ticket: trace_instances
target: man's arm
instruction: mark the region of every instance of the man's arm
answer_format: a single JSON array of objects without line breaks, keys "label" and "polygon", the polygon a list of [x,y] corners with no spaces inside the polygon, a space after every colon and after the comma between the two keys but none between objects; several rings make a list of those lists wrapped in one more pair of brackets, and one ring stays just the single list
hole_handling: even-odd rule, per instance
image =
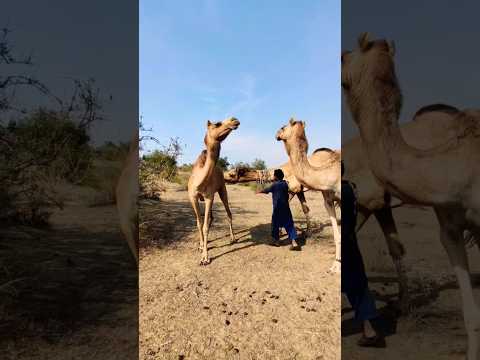
[{"label": "man's arm", "polygon": [[273,185],[272,185],[268,187],[267,187],[262,190],[257,191],[257,194],[267,194],[272,192]]}]

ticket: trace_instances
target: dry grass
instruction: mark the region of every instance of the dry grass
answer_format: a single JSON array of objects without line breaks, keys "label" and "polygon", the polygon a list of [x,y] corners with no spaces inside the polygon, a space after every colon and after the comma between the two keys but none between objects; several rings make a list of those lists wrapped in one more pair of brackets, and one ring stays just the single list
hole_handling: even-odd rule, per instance
[{"label": "dry grass", "polygon": [[7,286],[0,285],[0,344],[2,359],[130,359],[137,354],[138,309],[137,272],[130,253],[119,231],[116,211],[113,206],[91,208],[87,206],[88,189],[65,185],[60,190],[65,192],[66,206],[64,211],[57,211],[52,215],[50,228],[41,230],[28,227],[2,227],[0,231],[0,284],[11,283]]},{"label": "dry grass", "polygon": [[[230,244],[224,211],[219,201],[215,203],[215,219],[211,233],[210,251],[213,261],[208,267],[199,267],[200,254],[196,251],[197,237],[195,221],[185,192],[180,188],[168,190],[161,202],[144,204],[140,207],[148,220],[148,214],[155,214],[157,221],[152,234],[146,226],[141,232],[142,237],[149,236],[149,241],[144,241],[140,265],[140,358],[145,360],[158,359],[177,359],[182,355],[189,359],[339,359],[340,281],[339,276],[326,274],[334,256],[334,247],[330,227],[322,226],[327,219],[320,194],[309,193],[307,197],[314,218],[318,223],[313,237],[309,239],[301,252],[289,252],[287,247],[273,248],[265,244],[270,232],[271,197],[255,195],[250,189],[240,186],[228,186],[238,244]],[[297,200],[293,200],[294,215],[302,214]],[[300,216],[297,226],[304,226]]]}]

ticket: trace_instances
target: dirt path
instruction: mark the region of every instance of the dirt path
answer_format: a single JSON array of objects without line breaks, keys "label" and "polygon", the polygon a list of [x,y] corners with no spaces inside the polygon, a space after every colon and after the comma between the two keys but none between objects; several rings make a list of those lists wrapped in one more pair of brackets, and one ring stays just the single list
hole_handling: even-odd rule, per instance
[{"label": "dirt path", "polygon": [[[234,227],[239,243],[230,245],[225,213],[218,197],[215,202],[213,227],[210,237],[212,263],[206,267],[199,267],[200,255],[197,251],[198,241],[193,213],[184,190],[170,188],[160,203],[145,202],[142,211],[153,213],[158,222],[154,224],[156,235],[145,242],[140,267],[140,358],[144,360],[169,359],[339,359],[340,281],[339,276],[325,274],[334,257],[334,246],[330,226],[323,226],[327,221],[321,194],[308,193],[307,198],[316,227],[313,236],[308,238],[302,252],[290,252],[286,246],[275,248],[265,245],[270,233],[271,199],[265,195],[255,195],[250,188],[242,186],[229,186],[228,191],[234,219]],[[297,199],[291,202],[298,229],[306,224]]]},{"label": "dirt path", "polygon": [[[387,338],[387,349],[375,350],[359,349],[355,344],[360,335],[359,330],[349,325],[351,311],[343,316],[343,325],[347,325],[347,336],[342,338],[342,354],[348,355],[348,359],[370,359],[374,356],[387,359],[464,359],[467,339],[462,317],[460,296],[454,275],[445,252],[439,240],[439,230],[437,221],[430,209],[406,207],[394,210],[394,215],[399,226],[400,235],[406,249],[406,263],[411,284],[413,300],[416,307],[410,316],[390,319],[388,303],[397,298],[397,288],[392,263],[387,254],[387,250],[379,228],[372,218],[360,232],[359,239],[369,275],[371,288],[376,292],[377,305],[385,314],[387,324],[390,323],[392,333]],[[480,270],[478,248],[469,249],[470,264],[477,275]],[[478,300],[480,292],[478,288],[474,290]],[[473,277],[478,287],[478,276]]]}]

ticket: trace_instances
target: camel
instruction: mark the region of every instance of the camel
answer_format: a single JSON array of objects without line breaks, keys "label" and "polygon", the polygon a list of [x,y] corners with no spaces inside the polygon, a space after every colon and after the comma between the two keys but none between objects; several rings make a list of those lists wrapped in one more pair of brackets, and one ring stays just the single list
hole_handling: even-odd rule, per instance
[{"label": "camel", "polygon": [[480,141],[479,111],[473,110],[460,111],[451,126],[451,132],[444,137],[444,142],[430,149],[420,149],[407,143],[400,130],[398,123],[402,100],[402,94],[396,77],[394,61],[395,48],[392,43],[382,40],[371,41],[368,34],[364,33],[358,38],[358,49],[342,53],[342,87],[354,121],[358,126],[371,171],[377,180],[389,193],[407,203],[432,206],[439,221],[441,241],[447,253],[457,279],[461,293],[464,321],[468,337],[467,359],[480,359],[480,308],[474,297],[468,261],[463,239],[463,231],[468,230],[478,239],[480,228]]},{"label": "camel", "polygon": [[116,188],[116,204],[119,217],[120,227],[135,260],[137,264],[139,260],[138,255],[139,230],[138,223],[138,210],[137,201],[139,190],[138,176],[139,154],[139,135],[137,130],[130,144],[129,151],[125,161],[124,167],[119,178]]},{"label": "camel", "polygon": [[[207,246],[209,229],[213,220],[212,207],[215,193],[218,193],[223,203],[228,217],[232,244],[235,241],[232,223],[232,216],[228,202],[228,196],[222,170],[216,166],[216,164],[220,154],[221,144],[232,131],[238,128],[240,122],[235,118],[231,117],[222,122],[212,123],[207,121],[207,132],[204,139],[206,147],[197,159],[193,167],[192,172],[188,184],[188,196],[195,213],[200,242],[200,247],[202,254],[200,265],[206,265],[210,263]],[[204,220],[202,229],[199,200],[203,200],[205,204]]]},{"label": "camel", "polygon": [[[245,168],[235,168],[224,172],[224,178],[226,182],[230,184],[250,182],[253,181],[261,183],[270,182],[273,180],[273,173],[275,169],[256,170]],[[290,201],[296,196],[300,202],[304,216],[305,214],[307,228],[306,231],[307,235],[310,234],[311,226],[310,216],[309,214],[310,210],[306,202],[304,192],[308,190],[303,187],[293,174],[290,162],[288,162],[278,167],[284,172],[285,178],[288,184],[289,188]],[[319,151],[329,151],[329,149],[323,148],[316,150],[309,159],[309,161],[314,162],[317,160]]]},{"label": "camel", "polygon": [[[402,201],[394,197],[376,181],[369,167],[368,160],[360,137],[356,137],[342,144],[342,160],[346,167],[344,178],[357,185],[358,205],[358,215],[356,233],[360,230],[369,218],[373,214],[382,231],[398,277],[399,304],[402,312],[406,313],[410,310],[409,305],[408,280],[403,259],[406,252],[400,239],[391,208],[405,205]],[[455,117],[459,110],[453,106],[442,104],[432,104],[421,108],[415,114],[412,121],[402,125],[400,129],[402,134],[410,144],[420,148],[427,149],[442,143],[445,135],[451,132],[451,128],[455,121]]]},{"label": "camel", "polygon": [[341,196],[340,152],[320,152],[323,158],[319,165],[314,165],[309,162],[307,157],[308,147],[308,142],[305,135],[305,123],[292,118],[287,125],[283,126],[276,134],[277,141],[283,141],[292,166],[293,173],[300,183],[309,189],[321,191],[324,198],[324,203],[330,218],[332,226],[335,243],[335,260],[329,271],[337,273],[340,272],[341,250],[341,245],[340,234],[338,227],[334,201],[340,202]]}]

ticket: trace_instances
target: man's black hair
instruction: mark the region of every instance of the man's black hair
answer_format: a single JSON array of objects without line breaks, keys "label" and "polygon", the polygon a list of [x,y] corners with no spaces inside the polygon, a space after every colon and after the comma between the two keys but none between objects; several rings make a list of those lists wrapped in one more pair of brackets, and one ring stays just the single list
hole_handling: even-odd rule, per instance
[{"label": "man's black hair", "polygon": [[278,180],[283,180],[284,176],[284,174],[282,170],[280,169],[276,169],[275,171],[274,169],[274,174],[275,178],[280,179]]}]

